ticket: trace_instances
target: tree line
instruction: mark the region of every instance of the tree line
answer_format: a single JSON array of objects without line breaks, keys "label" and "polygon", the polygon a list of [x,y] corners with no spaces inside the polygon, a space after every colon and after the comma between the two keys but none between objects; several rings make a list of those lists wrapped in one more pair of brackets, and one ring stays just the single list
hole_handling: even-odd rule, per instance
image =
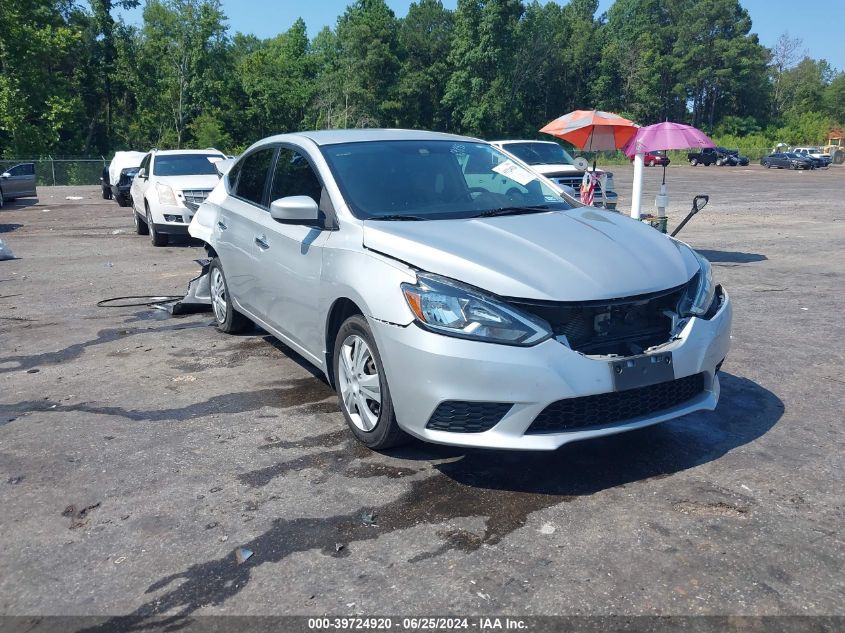
[{"label": "tree line", "polygon": [[616,0],[606,13],[598,15],[598,0],[571,0],[567,3],[508,0],[459,0],[455,10],[446,9],[439,0],[417,0],[400,19],[383,0],[354,0],[334,24],[312,35],[302,19],[268,40],[230,31],[219,0],[146,0],[141,25],[125,24],[118,11],[139,6],[140,0],[9,0],[0,4],[0,156],[107,155],[116,150],[195,146],[238,152],[264,135],[298,130],[343,127],[405,127],[458,132],[487,138],[536,137],[539,126],[572,109],[597,108],[617,112],[643,125],[664,120],[685,121],[738,145],[744,142],[820,143],[829,129],[845,122],[845,74],[804,54],[801,42],[784,35],[771,50],[760,43],[740,0]]}]

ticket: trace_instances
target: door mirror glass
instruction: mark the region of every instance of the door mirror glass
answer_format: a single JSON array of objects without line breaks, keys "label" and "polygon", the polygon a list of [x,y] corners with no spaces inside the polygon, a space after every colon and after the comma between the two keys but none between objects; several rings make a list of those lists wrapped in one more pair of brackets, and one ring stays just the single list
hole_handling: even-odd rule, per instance
[{"label": "door mirror glass", "polygon": [[7,172],[3,172],[5,173],[0,174],[0,178],[7,179],[11,177],[11,174]]},{"label": "door mirror glass", "polygon": [[279,222],[297,224],[315,224],[319,219],[319,211],[317,203],[310,196],[290,196],[274,200],[270,206],[270,211],[271,217]]},{"label": "door mirror glass", "polygon": [[137,177],[142,179],[146,178],[146,169],[144,168],[140,168],[137,174]]}]

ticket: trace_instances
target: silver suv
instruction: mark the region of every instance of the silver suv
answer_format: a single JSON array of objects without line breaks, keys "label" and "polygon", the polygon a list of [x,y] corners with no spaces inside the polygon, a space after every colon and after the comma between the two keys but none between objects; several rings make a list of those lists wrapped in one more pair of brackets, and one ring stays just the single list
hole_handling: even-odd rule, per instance
[{"label": "silver suv", "polygon": [[392,446],[411,436],[444,444],[517,449],[554,449],[567,442],[638,428],[716,406],[719,393],[717,372],[730,347],[731,304],[726,293],[714,283],[709,263],[689,247],[627,217],[581,206],[518,160],[482,140],[438,133],[392,130],[312,131],[271,137],[254,144],[238,159],[217,163],[223,177],[192,219],[189,234],[204,241],[213,260],[209,268],[210,296],[218,328],[231,333],[258,324],[319,368],[336,390],[348,426],[360,441],[376,450]]}]

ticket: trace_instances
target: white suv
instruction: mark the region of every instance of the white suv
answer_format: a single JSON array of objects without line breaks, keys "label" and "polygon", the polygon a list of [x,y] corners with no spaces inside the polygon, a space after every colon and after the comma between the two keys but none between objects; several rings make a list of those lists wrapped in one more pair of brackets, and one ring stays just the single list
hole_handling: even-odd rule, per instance
[{"label": "white suv", "polygon": [[219,180],[214,164],[227,157],[216,149],[202,150],[151,150],[142,160],[139,171],[132,184],[130,194],[136,231],[140,236],[149,234],[153,246],[166,246],[171,235],[188,235],[187,229],[199,204],[203,202]]}]

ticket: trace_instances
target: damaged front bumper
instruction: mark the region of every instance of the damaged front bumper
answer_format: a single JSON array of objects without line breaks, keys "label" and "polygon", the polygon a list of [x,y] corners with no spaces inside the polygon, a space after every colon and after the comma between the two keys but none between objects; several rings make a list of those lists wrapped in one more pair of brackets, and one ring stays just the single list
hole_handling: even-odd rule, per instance
[{"label": "damaged front bumper", "polygon": [[[407,433],[429,442],[475,447],[533,450],[553,450],[566,443],[641,428],[701,410],[714,410],[720,397],[717,370],[729,351],[732,314],[731,301],[725,292],[720,308],[711,319],[691,318],[673,340],[646,354],[671,354],[674,381],[646,387],[644,391],[616,391],[613,358],[586,356],[551,338],[533,347],[513,347],[446,337],[426,331],[414,325],[399,326],[369,319],[380,352],[399,424]],[[570,411],[569,404],[595,410],[616,412],[614,420],[595,420],[585,425],[556,432],[537,431],[533,424],[551,411]],[[625,400],[630,398],[658,398],[656,411]],[[665,397],[664,389],[677,389],[682,400]],[[648,412],[625,417],[624,411],[644,411]],[[670,402],[670,406],[659,408],[662,402]]]}]

